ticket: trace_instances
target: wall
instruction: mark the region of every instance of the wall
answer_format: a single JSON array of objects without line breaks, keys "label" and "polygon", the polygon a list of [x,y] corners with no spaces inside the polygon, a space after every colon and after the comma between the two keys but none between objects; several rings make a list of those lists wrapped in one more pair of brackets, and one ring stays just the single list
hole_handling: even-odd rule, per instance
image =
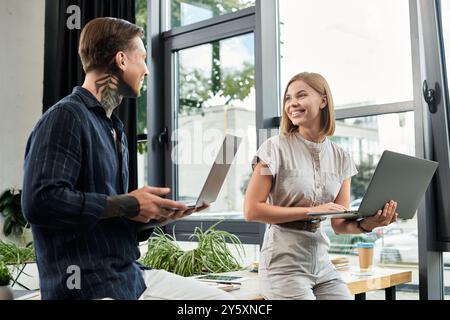
[{"label": "wall", "polygon": [[0,41],[2,49],[0,53],[0,181],[0,192],[10,187],[16,187],[21,188],[23,173],[23,156],[28,136],[41,114],[42,106],[43,84],[44,32],[45,10],[45,0],[0,0]]}]

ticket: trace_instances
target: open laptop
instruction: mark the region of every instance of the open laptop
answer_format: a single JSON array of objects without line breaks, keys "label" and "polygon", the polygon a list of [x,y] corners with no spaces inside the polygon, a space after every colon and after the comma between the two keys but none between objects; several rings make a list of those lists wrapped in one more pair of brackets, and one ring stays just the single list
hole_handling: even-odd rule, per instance
[{"label": "open laptop", "polygon": [[413,218],[421,200],[438,166],[437,162],[422,159],[415,157],[389,151],[384,151],[374,173],[362,200],[358,210],[351,210],[340,212],[331,212],[309,213],[308,216],[317,217],[356,219],[371,216],[384,207],[385,203],[391,200],[397,201],[397,209],[398,217],[402,219],[409,219]]},{"label": "open laptop", "polygon": [[[201,207],[204,203],[209,204],[215,202],[218,196],[225,179],[237,152],[239,146],[242,140],[242,138],[233,135],[227,134],[224,139],[220,149],[212,166],[200,193],[196,201],[190,202],[179,201],[185,204],[190,209]],[[163,222],[156,220],[152,220],[141,227],[141,230],[165,225],[174,221],[173,219],[168,219]],[[165,208],[171,210],[179,210],[177,209]]]},{"label": "open laptop", "polygon": [[241,142],[242,138],[232,135],[227,134],[224,139],[221,147],[211,168],[206,180],[196,201],[192,202],[179,201],[187,205],[189,209],[201,207],[205,203],[210,204],[216,201],[219,193]]}]

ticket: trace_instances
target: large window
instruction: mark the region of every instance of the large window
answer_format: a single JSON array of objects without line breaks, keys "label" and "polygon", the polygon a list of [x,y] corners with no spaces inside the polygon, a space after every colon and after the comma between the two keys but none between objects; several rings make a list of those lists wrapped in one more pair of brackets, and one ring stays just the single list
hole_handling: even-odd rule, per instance
[{"label": "large window", "polygon": [[[330,86],[336,108],[337,124],[335,135],[332,139],[350,153],[357,166],[358,174],[352,178],[351,193],[351,207],[357,210],[383,151],[389,150],[415,156],[415,128],[409,5],[407,0],[392,1],[350,0],[337,1],[329,0],[310,1],[306,0],[280,0],[280,55],[281,91],[294,74],[305,71],[320,73],[326,78]],[[405,298],[414,299],[418,298],[418,242],[413,233],[417,234],[417,220],[415,218],[407,221],[400,221],[385,228],[380,228],[369,234],[361,235],[335,235],[328,221],[324,223],[324,230],[331,240],[330,254],[344,255],[354,264],[358,264],[355,246],[357,242],[367,241],[376,243],[375,262],[380,267],[406,267],[413,270],[413,284],[409,289],[412,293],[401,291]]]},{"label": "large window", "polygon": [[[256,15],[255,1],[238,0],[212,1],[151,1],[150,35],[152,39],[152,73],[149,78],[148,109],[151,114],[148,118],[149,143],[148,180],[150,185],[163,185],[171,188],[170,197],[180,200],[196,200],[204,183],[226,134],[235,134],[243,139],[216,201],[206,210],[165,226],[166,233],[174,232],[180,241],[188,240],[195,227],[207,227],[223,219],[218,228],[235,233],[245,244],[260,244],[263,229],[259,223],[246,222],[243,217],[243,203],[245,191],[251,174],[251,161],[257,148],[257,117],[262,115],[257,107],[256,96],[261,57],[258,63]],[[166,12],[160,16],[154,12]]]},{"label": "large window", "polygon": [[243,139],[217,200],[206,210],[199,215],[204,216],[207,212],[222,216],[238,216],[242,218],[242,210],[243,198],[251,172],[250,162],[256,150],[254,69],[254,38],[252,33],[181,50],[177,54],[177,83],[178,97],[176,130],[173,137],[177,142],[171,156],[177,167],[176,172],[178,199],[195,201],[199,194],[226,133],[239,136]]}]

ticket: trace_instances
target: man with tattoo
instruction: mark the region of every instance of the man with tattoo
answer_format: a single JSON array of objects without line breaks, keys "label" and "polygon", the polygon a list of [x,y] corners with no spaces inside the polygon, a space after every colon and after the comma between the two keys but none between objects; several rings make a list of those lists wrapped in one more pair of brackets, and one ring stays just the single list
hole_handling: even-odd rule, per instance
[{"label": "man with tattoo", "polygon": [[146,63],[146,52],[142,39],[144,30],[124,20],[113,18],[98,18],[89,22],[82,31],[78,50],[86,76],[83,85],[74,88],[72,93],[58,102],[44,114],[33,130],[27,144],[25,156],[22,205],[24,213],[32,228],[40,280],[42,299],[232,299],[230,294],[191,279],[181,277],[165,271],[145,268],[136,261],[140,255],[138,243],[149,238],[151,231],[141,228],[151,220],[161,220],[179,218],[193,213],[184,204],[164,198],[171,190],[147,186],[128,193],[128,150],[122,122],[113,112],[125,97],[137,97],[148,71]]}]

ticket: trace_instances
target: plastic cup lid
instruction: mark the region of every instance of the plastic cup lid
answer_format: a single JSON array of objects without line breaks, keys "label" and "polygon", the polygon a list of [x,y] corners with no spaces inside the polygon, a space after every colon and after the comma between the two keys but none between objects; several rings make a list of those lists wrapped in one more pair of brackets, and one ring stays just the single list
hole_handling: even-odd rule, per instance
[{"label": "plastic cup lid", "polygon": [[357,244],[357,247],[360,248],[374,248],[374,244],[372,243],[365,243],[361,242]]}]

